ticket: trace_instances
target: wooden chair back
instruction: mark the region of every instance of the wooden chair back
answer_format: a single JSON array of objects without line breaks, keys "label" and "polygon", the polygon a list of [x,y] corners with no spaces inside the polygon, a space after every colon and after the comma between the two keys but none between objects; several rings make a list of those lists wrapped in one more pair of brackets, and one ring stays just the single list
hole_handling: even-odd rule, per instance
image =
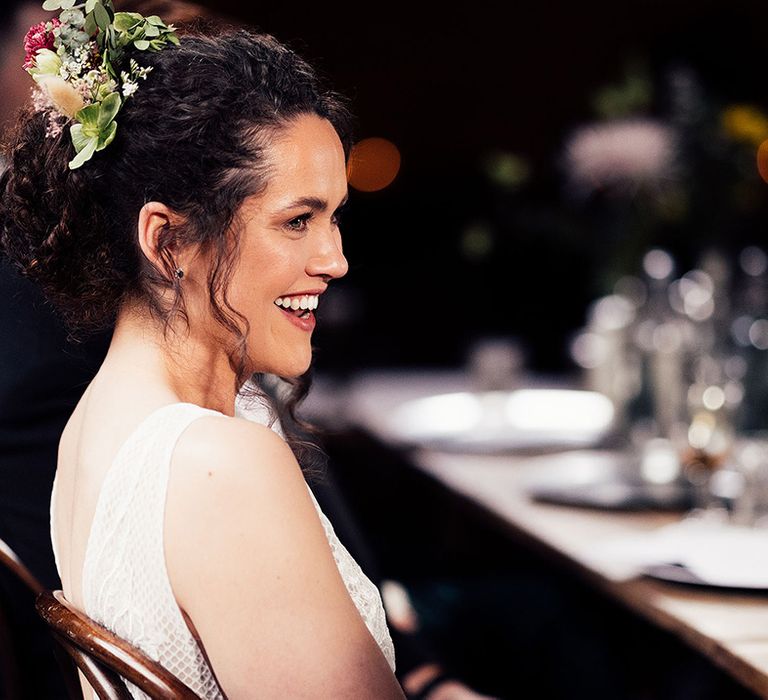
[{"label": "wooden chair back", "polygon": [[[0,672],[2,696],[11,699],[22,697],[24,681],[19,668],[18,650],[4,608],[0,605]],[[30,609],[38,595],[44,590],[44,586],[24,564],[10,546],[0,537],[0,566],[10,573],[28,591]],[[56,653],[57,661],[62,672],[66,690],[71,700],[80,700],[81,695],[76,669],[69,660]]]},{"label": "wooden chair back", "polygon": [[55,639],[63,648],[86,678],[100,700],[130,700],[131,696],[121,678],[125,678],[152,698],[160,700],[200,700],[198,696],[174,675],[139,649],[108,630],[75,608],[65,599],[62,591],[44,591],[38,595],[36,605],[38,613],[47,624]]}]

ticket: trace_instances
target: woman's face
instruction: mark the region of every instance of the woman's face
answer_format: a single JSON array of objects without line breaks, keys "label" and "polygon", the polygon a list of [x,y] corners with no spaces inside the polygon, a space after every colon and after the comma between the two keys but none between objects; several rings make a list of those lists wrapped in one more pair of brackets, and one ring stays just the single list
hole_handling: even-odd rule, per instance
[{"label": "woman's face", "polygon": [[307,370],[311,361],[311,338],[315,323],[315,309],[330,280],[346,275],[348,264],[343,254],[338,219],[339,209],[347,200],[346,165],[342,143],[330,122],[315,115],[302,115],[281,130],[266,153],[272,169],[266,191],[245,201],[240,212],[242,222],[240,258],[229,287],[229,302],[250,321],[248,346],[253,372],[266,372],[285,377],[299,376]]}]

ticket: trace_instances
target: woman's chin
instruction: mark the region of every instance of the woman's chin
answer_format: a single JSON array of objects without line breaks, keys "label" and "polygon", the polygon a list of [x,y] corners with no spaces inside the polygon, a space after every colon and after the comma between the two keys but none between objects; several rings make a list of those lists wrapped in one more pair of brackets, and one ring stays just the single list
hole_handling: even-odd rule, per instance
[{"label": "woman's chin", "polygon": [[263,371],[287,379],[295,379],[305,374],[310,368],[312,359],[311,354],[306,358],[300,358],[287,362],[275,363],[274,367]]}]

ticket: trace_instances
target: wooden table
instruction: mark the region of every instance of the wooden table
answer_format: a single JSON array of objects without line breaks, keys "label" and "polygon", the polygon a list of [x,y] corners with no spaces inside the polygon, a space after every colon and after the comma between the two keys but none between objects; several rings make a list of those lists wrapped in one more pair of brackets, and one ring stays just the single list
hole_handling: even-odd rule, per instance
[{"label": "wooden table", "polygon": [[[672,632],[759,695],[768,698],[768,596],[721,593],[706,589],[686,588],[644,578],[627,579],[608,563],[593,558],[594,544],[608,537],[650,531],[679,519],[675,514],[604,512],[537,503],[528,498],[523,485],[526,478],[554,457],[475,456],[451,454],[422,449],[412,454],[414,464],[443,485],[484,509],[514,536],[525,539],[532,547],[542,549],[568,566],[591,583],[657,625]],[[466,378],[457,373],[425,373],[381,372],[361,376],[344,391],[318,391],[327,403],[316,399],[313,409],[328,415],[342,416],[385,441],[391,441],[386,424],[387,412],[408,399],[468,388]],[[544,380],[539,386],[552,384]]]}]

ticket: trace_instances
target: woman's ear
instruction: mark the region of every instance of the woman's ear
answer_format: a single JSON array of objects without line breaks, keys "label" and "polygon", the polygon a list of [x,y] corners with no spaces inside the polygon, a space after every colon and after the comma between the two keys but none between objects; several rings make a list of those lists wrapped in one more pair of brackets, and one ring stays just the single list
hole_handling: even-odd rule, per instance
[{"label": "woman's ear", "polygon": [[179,217],[168,207],[163,203],[152,201],[146,203],[139,212],[138,223],[138,236],[139,244],[144,255],[158,270],[168,273],[169,269],[172,271],[174,263],[173,256],[176,246],[172,231],[173,225],[177,224]]}]

